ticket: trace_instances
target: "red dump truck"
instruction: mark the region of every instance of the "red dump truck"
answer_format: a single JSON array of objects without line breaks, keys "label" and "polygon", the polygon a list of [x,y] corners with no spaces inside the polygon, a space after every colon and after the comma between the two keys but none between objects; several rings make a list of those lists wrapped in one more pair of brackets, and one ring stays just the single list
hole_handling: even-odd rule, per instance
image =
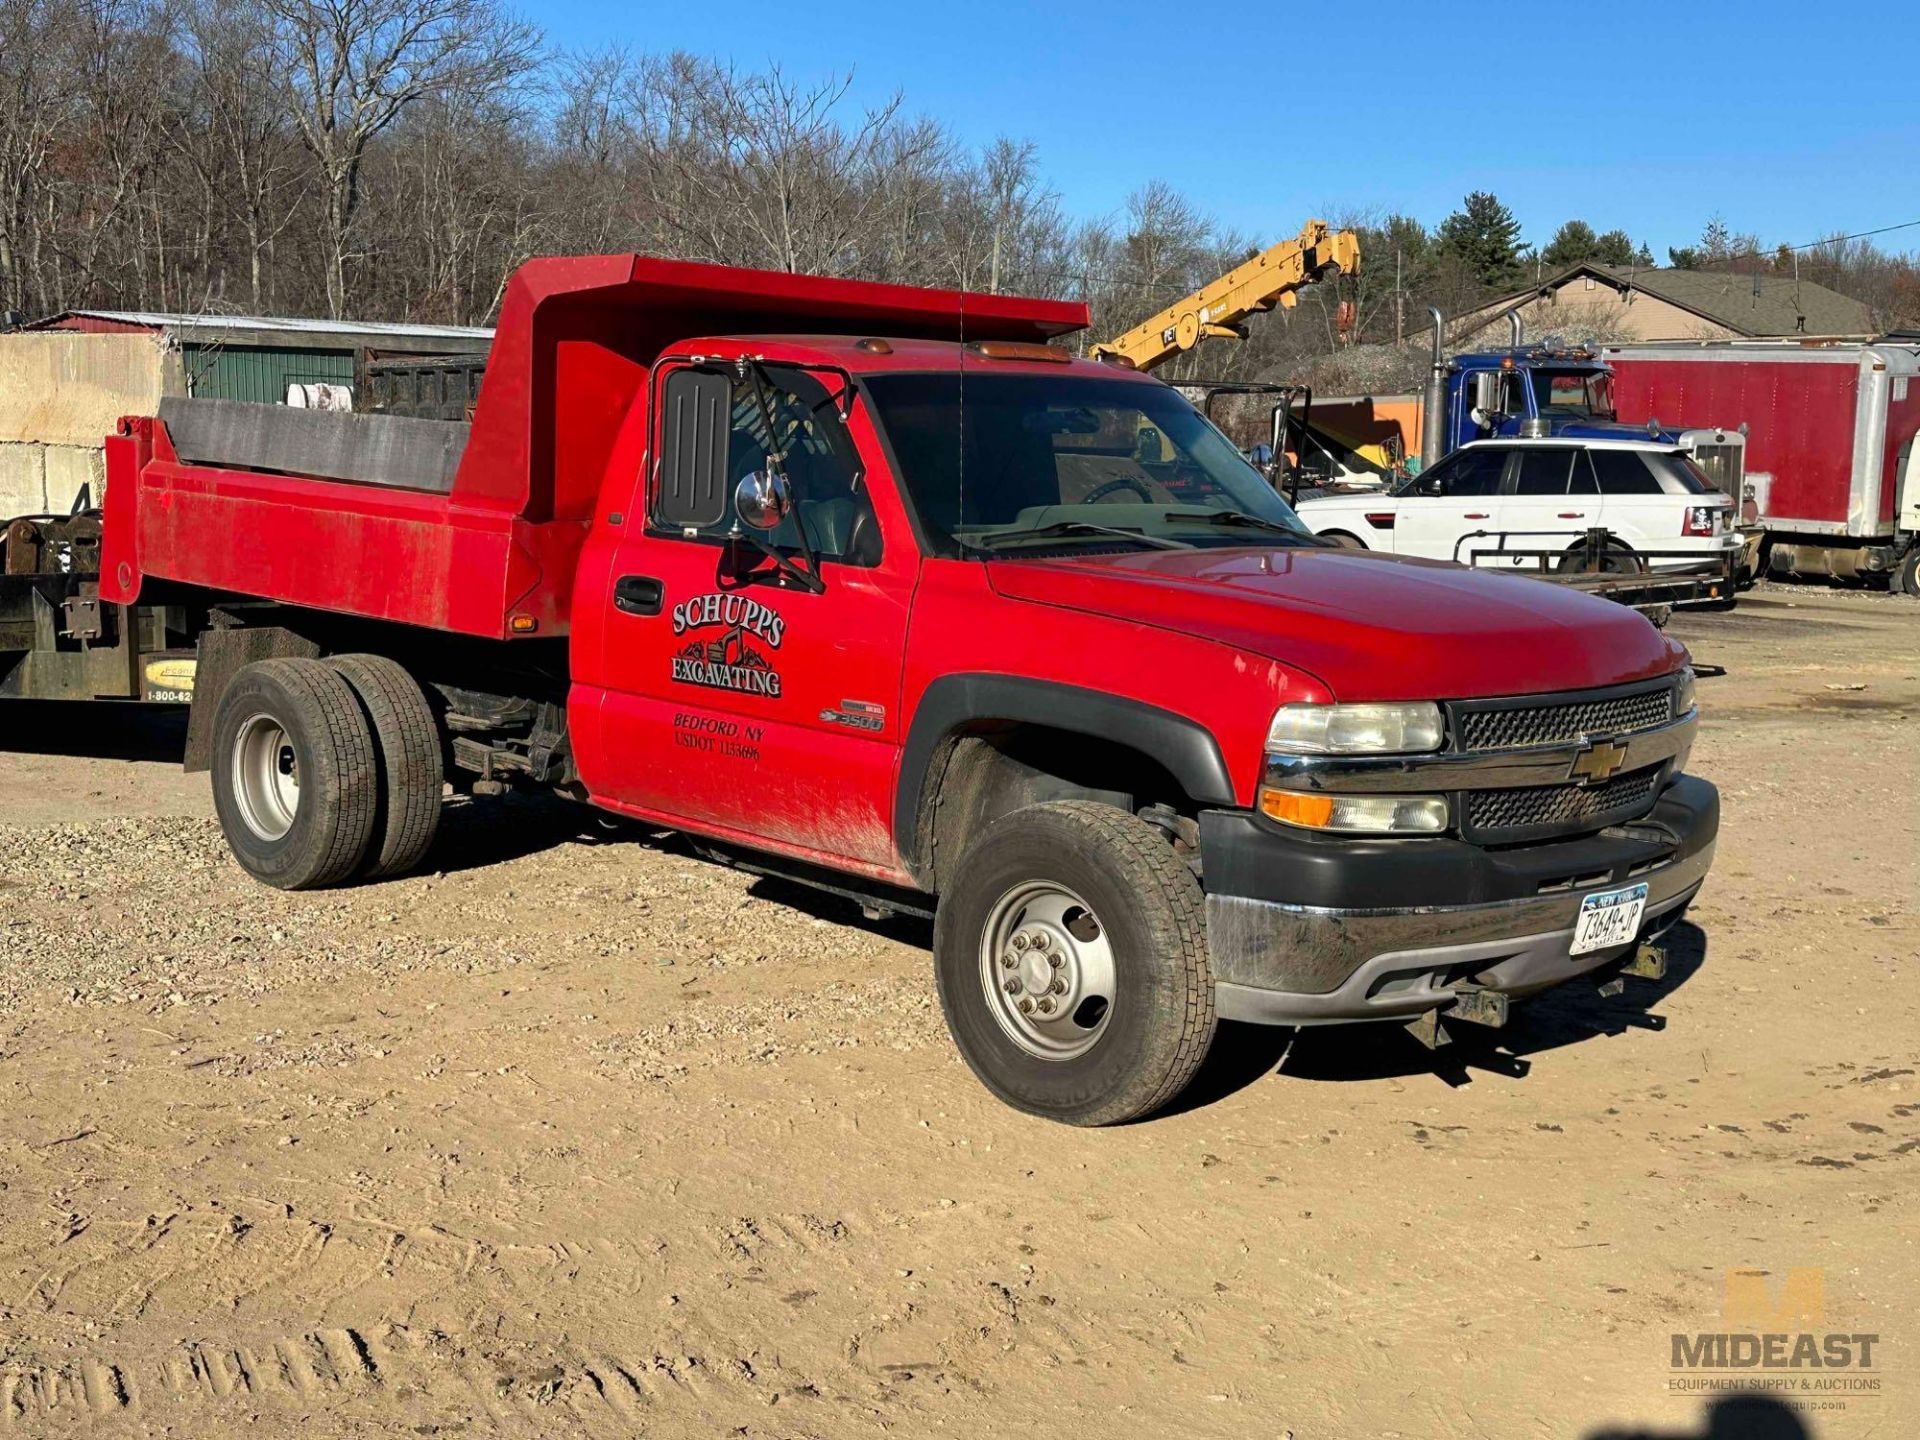
[{"label": "red dump truck", "polygon": [[1501,1024],[1510,999],[1570,979],[1659,974],[1659,938],[1683,914],[1709,869],[1719,815],[1713,787],[1683,772],[1697,718],[1686,653],[1629,610],[1532,581],[1324,546],[1214,427],[1166,385],[1049,344],[1087,321],[1081,305],[793,277],[624,256],[532,261],[512,279],[471,424],[180,400],[113,436],[96,581],[74,551],[37,577],[41,675],[101,694],[191,693],[187,764],[206,770],[235,859],[263,882],[294,889],[395,874],[423,859],[448,783],[482,792],[537,786],[692,836],[713,857],[825,887],[876,911],[932,916],[937,989],[958,1048],[988,1087],[1017,1108],[1077,1124],[1123,1121],[1168,1102],[1196,1071],[1220,1017],[1294,1025],[1386,1019],[1438,1043],[1441,1016]]},{"label": "red dump truck", "polygon": [[1765,567],[1776,574],[1827,576],[1844,580],[1883,576],[1897,589],[1920,594],[1920,336],[1901,335],[1875,341],[1816,339],[1655,342],[1606,348],[1620,415],[1640,419],[1709,413],[1746,432],[1746,480],[1734,498],[1742,504],[1747,529],[1764,545]]}]

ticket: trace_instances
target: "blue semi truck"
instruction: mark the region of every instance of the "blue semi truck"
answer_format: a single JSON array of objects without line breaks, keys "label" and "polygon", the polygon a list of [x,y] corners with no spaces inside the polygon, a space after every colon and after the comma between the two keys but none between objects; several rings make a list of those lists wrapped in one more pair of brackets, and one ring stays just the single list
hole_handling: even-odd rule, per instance
[{"label": "blue semi truck", "polygon": [[1353,452],[1368,471],[1377,465],[1380,474],[1343,473],[1349,466],[1315,466],[1309,458],[1302,468],[1335,472],[1305,477],[1307,484],[1378,486],[1384,473],[1422,470],[1468,442],[1496,438],[1651,439],[1685,449],[1715,485],[1739,505],[1744,502],[1745,437],[1743,429],[1676,426],[1653,416],[1621,417],[1614,404],[1613,371],[1591,348],[1552,341],[1524,344],[1517,314],[1509,316],[1513,340],[1508,349],[1445,355],[1443,317],[1434,309],[1434,351],[1427,381],[1421,394],[1313,399],[1312,424]]}]

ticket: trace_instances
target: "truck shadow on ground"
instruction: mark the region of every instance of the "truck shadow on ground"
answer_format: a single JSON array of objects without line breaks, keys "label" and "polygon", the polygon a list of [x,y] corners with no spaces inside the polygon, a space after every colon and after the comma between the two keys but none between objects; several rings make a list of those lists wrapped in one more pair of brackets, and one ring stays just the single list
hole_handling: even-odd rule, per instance
[{"label": "truck shadow on ground", "polygon": [[1584,1440],[1815,1440],[1816,1431],[1792,1409],[1767,1395],[1724,1395],[1709,1402],[1700,1429],[1680,1431],[1633,1429],[1608,1427],[1589,1431]]},{"label": "truck shadow on ground", "polygon": [[[1373,1081],[1430,1075],[1453,1087],[1471,1083],[1476,1070],[1518,1080],[1530,1073],[1531,1056],[1591,1040],[1622,1035],[1632,1029],[1661,1030],[1666,1022],[1654,1009],[1690,979],[1706,960],[1707,937],[1700,928],[1684,920],[1667,933],[1668,973],[1659,981],[1629,980],[1621,996],[1603,997],[1585,980],[1576,980],[1514,1005],[1508,1025],[1498,1030],[1456,1022],[1449,1028],[1454,1040],[1437,1050],[1427,1050],[1399,1025],[1383,1024],[1298,1029],[1222,1022],[1203,1068],[1183,1095],[1159,1115],[1178,1114],[1217,1102],[1268,1077],[1333,1082]],[[780,878],[762,877],[749,890],[754,897],[931,953],[932,922],[905,914],[866,920],[855,901]],[[645,842],[661,848],[675,847],[673,838],[656,835]]]},{"label": "truck shadow on ground", "polygon": [[184,754],[188,716],[186,706],[143,705],[121,702],[0,700],[0,751],[26,754],[179,764]]},{"label": "truck shadow on ground", "polygon": [[1532,1056],[1573,1044],[1624,1034],[1629,1029],[1663,1030],[1666,1021],[1654,1008],[1690,979],[1704,962],[1707,946],[1705,932],[1683,921],[1666,936],[1668,970],[1660,981],[1627,980],[1627,989],[1617,997],[1603,997],[1587,982],[1577,979],[1514,1005],[1507,1025],[1498,1029],[1450,1022],[1451,1042],[1434,1051],[1426,1049],[1399,1025],[1373,1024],[1290,1029],[1223,1022],[1209,1058],[1193,1083],[1168,1114],[1212,1104],[1272,1074],[1291,1081],[1353,1082],[1433,1076],[1455,1088],[1472,1082],[1476,1071],[1521,1080],[1531,1072]]},{"label": "truck shadow on ground", "polygon": [[418,869],[424,872],[454,873],[488,868],[566,845],[642,845],[666,853],[693,856],[690,847],[676,836],[639,827],[560,796],[533,794],[484,798],[455,794],[445,800],[433,845]]}]

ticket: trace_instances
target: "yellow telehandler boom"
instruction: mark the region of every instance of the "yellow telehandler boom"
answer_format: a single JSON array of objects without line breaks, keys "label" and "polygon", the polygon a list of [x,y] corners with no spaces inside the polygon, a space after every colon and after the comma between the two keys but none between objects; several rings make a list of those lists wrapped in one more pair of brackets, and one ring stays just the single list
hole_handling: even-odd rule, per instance
[{"label": "yellow telehandler boom", "polygon": [[1320,279],[1359,273],[1360,260],[1358,236],[1352,231],[1331,232],[1325,221],[1313,220],[1294,238],[1274,245],[1111,341],[1094,347],[1094,357],[1131,363],[1136,370],[1149,370],[1207,338],[1246,338],[1245,320],[1251,315],[1297,305],[1299,289]]}]

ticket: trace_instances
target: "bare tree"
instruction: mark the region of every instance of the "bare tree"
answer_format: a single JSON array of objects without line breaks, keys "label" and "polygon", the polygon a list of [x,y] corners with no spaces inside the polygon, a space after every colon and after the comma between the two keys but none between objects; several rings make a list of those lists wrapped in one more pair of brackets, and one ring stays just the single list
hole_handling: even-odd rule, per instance
[{"label": "bare tree", "polygon": [[38,272],[43,231],[40,221],[54,142],[72,114],[66,94],[66,66],[59,61],[70,40],[68,18],[45,0],[0,0],[0,308],[24,310],[43,292]]},{"label": "bare tree", "polygon": [[295,102],[293,120],[317,164],[322,195],[326,295],[330,316],[344,317],[350,303],[350,263],[358,257],[353,230],[360,211],[362,170],[372,143],[412,105],[428,96],[458,90],[474,92],[507,86],[534,66],[539,54],[537,32],[507,14],[496,0],[261,0],[274,28],[279,59]]},{"label": "bare tree", "polygon": [[288,117],[293,106],[267,18],[255,6],[234,6],[221,0],[197,0],[184,21],[187,99],[170,128],[172,142],[201,188],[204,205],[240,228],[248,305],[257,314],[269,306],[271,258],[280,236],[302,216],[301,201],[312,179],[310,158],[304,154]]}]

